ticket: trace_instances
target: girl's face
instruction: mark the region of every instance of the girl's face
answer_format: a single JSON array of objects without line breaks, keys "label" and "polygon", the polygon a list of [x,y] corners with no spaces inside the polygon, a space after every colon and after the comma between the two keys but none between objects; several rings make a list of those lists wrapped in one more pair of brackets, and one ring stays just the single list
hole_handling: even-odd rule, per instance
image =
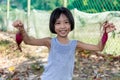
[{"label": "girl's face", "polygon": [[55,25],[55,31],[59,37],[67,37],[68,33],[71,31],[71,27],[69,26],[71,26],[69,21],[67,17],[63,14],[61,14],[59,18],[56,20]]}]

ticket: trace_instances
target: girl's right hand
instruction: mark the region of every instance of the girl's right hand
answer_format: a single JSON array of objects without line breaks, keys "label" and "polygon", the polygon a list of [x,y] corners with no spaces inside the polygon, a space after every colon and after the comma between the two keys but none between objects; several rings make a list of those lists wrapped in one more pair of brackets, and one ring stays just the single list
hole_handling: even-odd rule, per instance
[{"label": "girl's right hand", "polygon": [[13,22],[13,24],[12,24],[15,28],[20,29],[18,28],[23,28],[23,23],[19,20],[15,20],[17,21]]},{"label": "girl's right hand", "polygon": [[103,29],[105,33],[106,31],[108,33],[113,31],[116,30],[115,25],[113,23],[109,23],[107,20],[103,25]]}]

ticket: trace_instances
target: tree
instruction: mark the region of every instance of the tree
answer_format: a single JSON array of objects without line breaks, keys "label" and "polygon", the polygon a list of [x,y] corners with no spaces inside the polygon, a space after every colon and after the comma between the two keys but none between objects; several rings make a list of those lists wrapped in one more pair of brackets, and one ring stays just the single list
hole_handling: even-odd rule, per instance
[{"label": "tree", "polygon": [[[45,10],[52,10],[57,7],[59,6],[63,6],[63,0],[31,0],[31,9]],[[27,8],[27,1],[29,0],[11,0],[11,4],[12,6],[10,7],[15,8],[24,9],[26,12]]]},{"label": "tree", "polygon": [[58,6],[63,6],[63,0],[36,0],[36,2],[33,0],[32,1],[32,8],[33,8],[41,10],[52,10]]},{"label": "tree", "polygon": [[120,6],[119,3],[120,5],[120,0],[70,0],[68,7],[70,9],[76,8],[81,11],[90,12],[92,13],[97,12],[110,11],[119,11],[120,10]]}]

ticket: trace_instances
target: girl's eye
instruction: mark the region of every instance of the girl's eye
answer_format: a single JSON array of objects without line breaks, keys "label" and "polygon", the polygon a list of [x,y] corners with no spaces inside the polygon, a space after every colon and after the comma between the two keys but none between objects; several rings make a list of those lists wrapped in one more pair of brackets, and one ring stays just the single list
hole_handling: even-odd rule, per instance
[{"label": "girl's eye", "polygon": [[55,24],[59,24],[61,23],[57,23]]},{"label": "girl's eye", "polygon": [[65,23],[69,23],[67,20]]},{"label": "girl's eye", "polygon": [[69,22],[64,22],[67,23]]},{"label": "girl's eye", "polygon": [[60,24],[60,22],[56,22],[55,24]]}]

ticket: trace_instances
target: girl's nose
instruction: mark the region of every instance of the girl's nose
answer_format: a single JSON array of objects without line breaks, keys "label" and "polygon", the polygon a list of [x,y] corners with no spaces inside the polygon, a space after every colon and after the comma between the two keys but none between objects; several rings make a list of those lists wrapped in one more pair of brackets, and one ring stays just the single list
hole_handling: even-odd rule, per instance
[{"label": "girl's nose", "polygon": [[62,23],[61,26],[61,28],[65,28],[65,24]]}]

